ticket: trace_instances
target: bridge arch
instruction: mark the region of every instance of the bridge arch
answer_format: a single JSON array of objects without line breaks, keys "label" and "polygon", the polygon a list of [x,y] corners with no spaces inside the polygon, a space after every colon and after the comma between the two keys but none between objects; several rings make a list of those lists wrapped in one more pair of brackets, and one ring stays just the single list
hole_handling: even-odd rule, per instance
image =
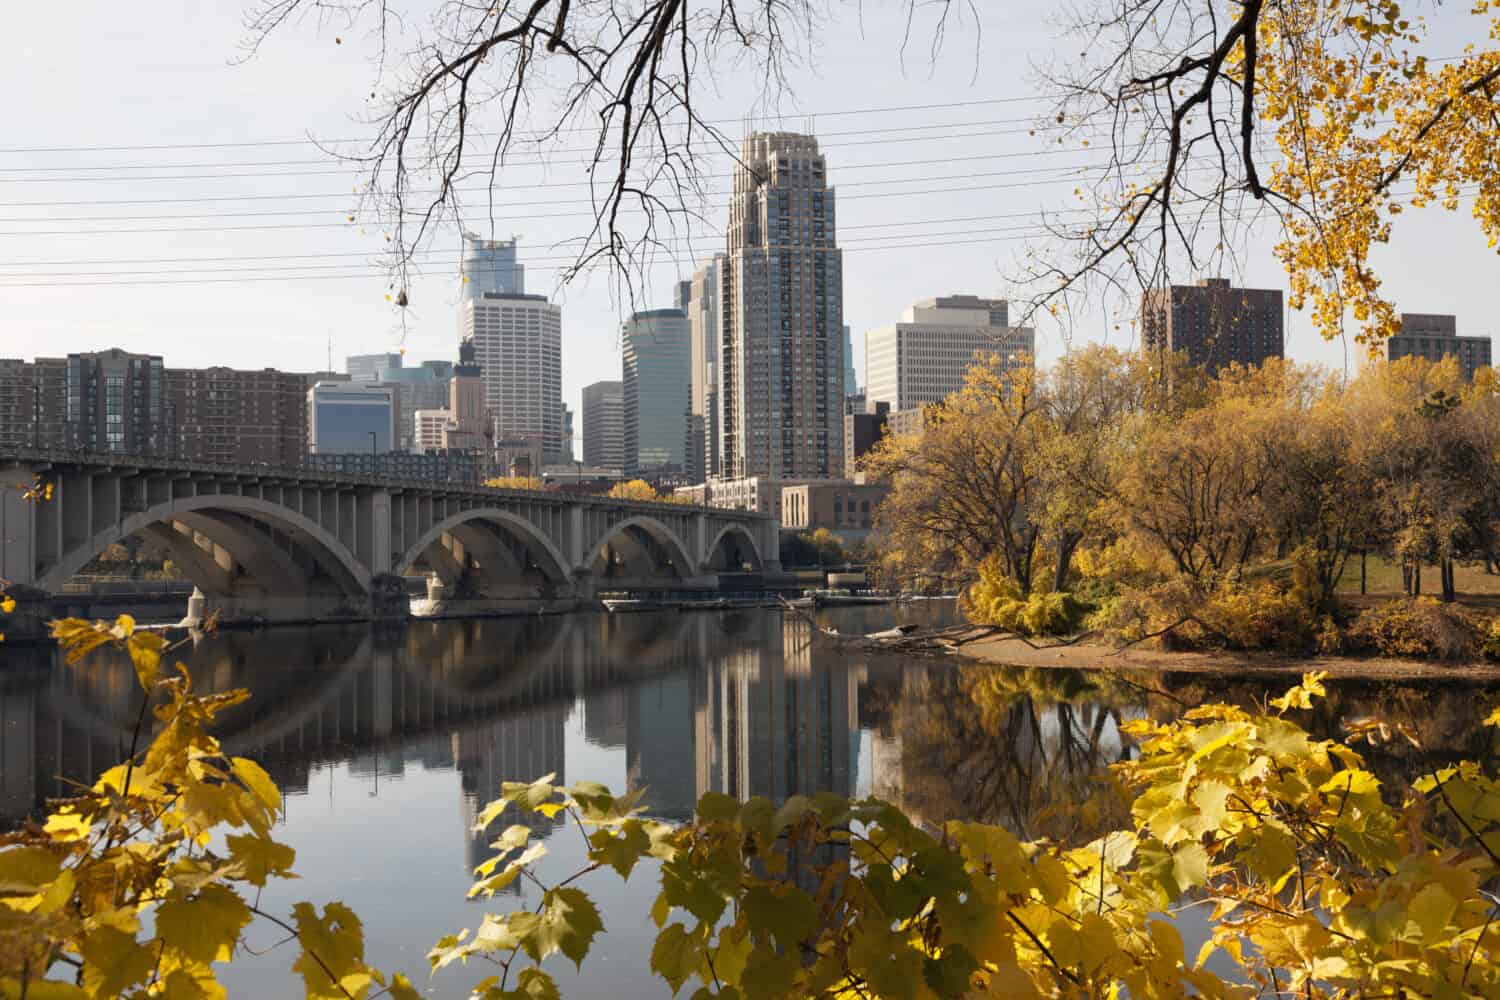
[{"label": "bridge arch", "polygon": [[[607,561],[608,550],[612,543],[622,539],[639,544],[643,538],[660,550],[659,555],[652,557],[655,563],[648,575],[661,577],[662,562],[670,563],[671,574],[684,579],[696,575],[698,563],[690,553],[690,549],[670,527],[655,518],[645,515],[637,515],[612,524],[586,551],[587,564],[591,569],[598,563]],[[609,577],[609,572],[601,574],[596,572],[596,576]]]},{"label": "bridge arch", "polygon": [[498,508],[475,508],[449,516],[432,527],[404,552],[394,570],[398,575],[408,572],[413,564],[431,550],[440,549],[443,536],[480,522],[499,528],[523,544],[547,580],[552,583],[568,582],[571,576],[568,561],[545,533],[523,517]]},{"label": "bridge arch", "polygon": [[[756,572],[765,567],[765,559],[759,543],[752,532],[739,522],[731,522],[719,530],[703,555],[701,564],[704,571],[739,572],[745,562],[750,562]],[[747,553],[751,558],[743,558]]]},{"label": "bridge arch", "polygon": [[[364,596],[370,592],[371,575],[367,567],[332,533],[294,509],[259,498],[235,494],[209,494],[173,499],[125,516],[120,522],[94,534],[71,547],[36,583],[48,591],[57,591],[109,545],[157,526],[185,523],[231,554],[245,553],[244,558],[259,562],[261,558],[247,554],[245,530],[251,521],[276,530],[297,546],[344,597]],[[285,583],[287,562],[277,554],[266,554],[264,563],[269,566],[274,559],[279,567],[277,583]],[[200,581],[217,593],[225,586],[223,577]],[[183,567],[190,573],[207,563],[195,558]]]}]

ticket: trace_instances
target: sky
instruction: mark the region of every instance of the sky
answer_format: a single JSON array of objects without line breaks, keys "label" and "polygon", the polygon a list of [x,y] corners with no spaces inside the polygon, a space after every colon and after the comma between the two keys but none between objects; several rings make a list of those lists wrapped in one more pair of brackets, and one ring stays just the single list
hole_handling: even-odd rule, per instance
[{"label": "sky", "polygon": [[[311,18],[287,26],[249,59],[239,4],[165,0],[129,5],[78,0],[68,4],[13,4],[0,50],[0,91],[7,95],[0,140],[0,357],[28,358],[115,347],[163,355],[169,367],[227,366],[301,371],[343,367],[344,356],[405,349],[408,364],[456,354],[459,238],[451,228],[435,233],[403,314],[386,300],[391,276],[373,260],[384,244],[381,220],[367,215],[348,222],[362,175],[307,141],[309,136],[347,151],[366,135],[374,46],[365,29]],[[894,322],[908,305],[931,296],[963,293],[1006,297],[1032,213],[1068,206],[1078,181],[1065,170],[1085,160],[1029,132],[1049,111],[1036,68],[1067,56],[1071,42],[1047,21],[1054,6],[1029,0],[977,4],[980,19],[951,26],[939,57],[929,60],[924,41],[903,51],[904,6],[892,0],[834,5],[814,56],[791,68],[785,92],[768,104],[744,67],[720,66],[698,106],[737,137],[748,124],[817,133],[837,195],[845,309],[863,382],[863,331]],[[546,162],[523,162],[503,172],[494,200],[504,206],[484,235],[519,238],[529,291],[548,294],[563,307],[563,400],[577,411],[583,385],[620,376],[619,324],[630,309],[607,272],[560,284],[557,268],[584,221],[580,137],[572,136]],[[1389,294],[1407,311],[1456,313],[1460,334],[1494,335],[1496,258],[1463,206],[1458,214],[1407,213],[1377,260]],[[651,269],[636,308],[670,306],[674,285],[721,245],[727,195],[707,198],[708,222],[679,254]],[[1122,302],[1094,302],[1074,318],[1070,341],[1133,342]],[[1293,313],[1287,325],[1287,356],[1339,367],[1358,350],[1317,337],[1306,317]],[[1254,287],[1286,287],[1266,234],[1251,241],[1231,278]],[[1457,55],[1474,22],[1447,4],[1434,13],[1433,54]],[[1056,357],[1068,342],[1059,327],[1041,323],[1037,339],[1040,362]],[[723,193],[732,163],[708,164]]]}]

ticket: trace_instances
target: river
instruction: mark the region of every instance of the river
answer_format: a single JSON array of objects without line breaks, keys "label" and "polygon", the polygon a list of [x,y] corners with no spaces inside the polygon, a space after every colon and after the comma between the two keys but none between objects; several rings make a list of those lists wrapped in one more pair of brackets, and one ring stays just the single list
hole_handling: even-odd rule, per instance
[{"label": "river", "polygon": [[[962,667],[950,659],[866,654],[815,639],[801,619],[772,610],[422,622],[388,631],[342,626],[221,633],[180,651],[201,688],[251,688],[253,700],[223,716],[218,732],[229,751],[259,759],[284,790],[287,814],[277,836],[297,849],[298,880],[272,884],[261,905],[288,909],[297,900],[344,901],[364,919],[368,959],[383,968],[404,970],[433,997],[462,997],[488,967],[450,968],[429,981],[425,951],[441,935],[477,925],[486,908],[501,913],[534,905],[536,891],[522,882],[487,903],[464,899],[473,866],[488,856],[487,837],[470,832],[471,820],[503,782],[556,773],[559,783],[594,779],[619,790],[643,788],[652,815],[685,819],[703,791],[775,797],[822,791],[886,798],[928,823],[958,817],[1001,823],[1024,837],[1079,834],[1079,823],[1110,823],[1109,807],[1067,809],[1098,797],[1098,772],[1126,752],[1116,727],[1135,716],[1165,717],[1206,700],[1256,701],[1273,692],[1255,682],[1186,675]],[[69,668],[49,649],[0,651],[0,825],[14,824],[121,758],[139,702],[129,662],[100,654]],[[1411,725],[1424,747],[1388,745],[1365,751],[1375,772],[1395,786],[1447,759],[1489,756],[1496,747],[1480,720],[1500,698],[1500,688],[1428,683],[1344,682],[1310,715],[1313,730],[1330,737],[1349,719],[1378,714]],[[546,963],[570,996],[659,997],[669,991],[648,973],[654,874],[639,868],[627,884],[603,873],[579,883],[597,898],[607,929],[580,973],[558,955]],[[223,974],[233,997],[299,996],[286,948],[241,957]],[[946,624],[954,613],[950,603],[823,611],[827,623],[847,632],[871,631],[895,623]],[[544,880],[580,868],[582,853],[577,831],[537,817],[533,830],[552,852],[541,865]],[[274,927],[255,926],[249,942],[259,950],[279,940]]]}]

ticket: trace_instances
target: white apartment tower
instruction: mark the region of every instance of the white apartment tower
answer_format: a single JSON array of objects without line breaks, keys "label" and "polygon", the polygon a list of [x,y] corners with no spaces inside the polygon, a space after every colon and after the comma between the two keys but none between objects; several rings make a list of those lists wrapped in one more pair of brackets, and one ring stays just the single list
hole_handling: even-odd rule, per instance
[{"label": "white apartment tower", "polygon": [[694,482],[722,475],[718,379],[722,343],[722,315],[720,285],[725,255],[716,254],[692,276],[686,309],[690,325],[691,343],[691,383],[690,412],[694,447],[701,445],[700,464],[689,466],[689,473]]},{"label": "white apartment tower", "polygon": [[726,252],[721,271],[722,345],[719,377],[721,477],[830,478],[843,473],[844,353],[841,256],[836,244],[835,193],[828,185],[825,159],[812,135],[755,132],[744,140],[730,207]]},{"label": "white apartment tower", "polygon": [[925,300],[906,309],[899,323],[866,332],[866,399],[871,411],[877,402],[887,402],[893,412],[913,409],[926,404],[939,403],[963,387],[966,375],[978,356],[995,354],[1003,370],[1033,365],[1035,343],[1033,329],[1008,326],[1008,302],[969,295],[954,295]]},{"label": "white apartment tower", "polygon": [[555,462],[562,453],[563,420],[561,392],[561,309],[540,295],[488,291],[460,302],[460,334],[473,342],[475,363],[480,366],[485,408],[492,420],[495,441],[527,441],[545,464]]}]

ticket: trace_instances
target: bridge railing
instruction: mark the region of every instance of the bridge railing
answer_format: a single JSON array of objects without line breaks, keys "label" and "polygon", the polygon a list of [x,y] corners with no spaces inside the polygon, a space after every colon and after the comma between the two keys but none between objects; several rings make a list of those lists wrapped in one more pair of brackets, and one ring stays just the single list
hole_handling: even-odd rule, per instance
[{"label": "bridge railing", "polygon": [[445,479],[361,474],[324,470],[304,464],[294,466],[264,462],[242,463],[180,458],[164,455],[98,451],[60,447],[39,447],[23,446],[0,451],[0,467],[9,464],[58,464],[115,468],[148,468],[189,473],[210,472],[241,478],[302,481],[337,486],[400,489],[417,489],[482,496],[499,494],[511,497],[657,511],[712,511],[722,516],[756,519],[768,516],[751,512],[672,502],[629,500],[560,491],[502,488]]}]

